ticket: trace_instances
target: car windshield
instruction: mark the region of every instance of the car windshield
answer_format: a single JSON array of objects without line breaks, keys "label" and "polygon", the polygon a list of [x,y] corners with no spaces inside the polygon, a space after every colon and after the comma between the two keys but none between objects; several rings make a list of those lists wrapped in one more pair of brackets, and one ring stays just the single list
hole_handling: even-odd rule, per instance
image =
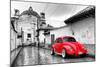
[{"label": "car windshield", "polygon": [[76,42],[75,38],[69,37],[64,37],[64,42]]}]

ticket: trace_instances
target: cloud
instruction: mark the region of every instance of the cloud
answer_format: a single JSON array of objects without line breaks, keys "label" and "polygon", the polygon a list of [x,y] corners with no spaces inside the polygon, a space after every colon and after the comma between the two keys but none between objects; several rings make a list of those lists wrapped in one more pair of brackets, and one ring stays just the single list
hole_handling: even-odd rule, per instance
[{"label": "cloud", "polygon": [[33,10],[37,12],[39,14],[41,13],[39,12],[44,12],[46,17],[47,22],[46,20],[46,22],[51,25],[55,27],[59,27],[65,25],[65,23],[63,21],[75,14],[82,10],[83,9],[87,7],[88,6],[79,5],[65,4],[59,4],[49,3],[45,3],[31,2],[25,2],[15,1],[11,1],[11,15],[14,15],[14,9],[19,9],[20,11],[20,13],[26,10],[31,6],[32,6]]}]

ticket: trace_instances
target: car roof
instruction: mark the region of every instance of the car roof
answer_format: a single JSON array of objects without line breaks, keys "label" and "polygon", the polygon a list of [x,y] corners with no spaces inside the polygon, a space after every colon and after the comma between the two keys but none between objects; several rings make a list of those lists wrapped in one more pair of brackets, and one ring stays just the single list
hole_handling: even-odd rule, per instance
[{"label": "car roof", "polygon": [[61,39],[65,37],[69,37],[74,38],[73,36],[63,36],[55,38],[57,39],[61,38]]}]

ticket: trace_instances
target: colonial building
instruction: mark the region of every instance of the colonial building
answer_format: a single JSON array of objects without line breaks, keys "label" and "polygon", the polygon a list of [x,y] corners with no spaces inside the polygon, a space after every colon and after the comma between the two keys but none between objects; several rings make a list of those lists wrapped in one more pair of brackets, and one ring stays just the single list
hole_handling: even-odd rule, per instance
[{"label": "colonial building", "polygon": [[[21,13],[20,13],[18,9],[15,10],[15,13],[13,18],[12,16],[11,28],[12,26],[11,31],[13,30],[13,32],[11,32],[11,45],[12,49],[15,49],[15,44],[16,46],[17,48],[18,46],[23,44],[20,44],[23,43],[25,45],[29,45],[31,43],[37,43],[42,40],[41,39],[40,37],[39,39],[39,35],[42,36],[38,33],[42,33],[40,31],[41,29],[43,33],[46,29],[47,31],[47,28],[46,27],[51,25],[46,24],[45,15],[45,13],[41,12],[40,15],[36,12],[34,11],[33,10],[31,6],[30,6],[28,10],[26,10]],[[19,44],[16,45],[16,43],[18,43],[20,42],[15,42],[18,41],[19,39],[21,43]],[[13,43],[14,41],[15,43]]]},{"label": "colonial building", "polygon": [[28,44],[27,40],[28,40],[33,43],[35,40],[36,42],[36,36],[35,38],[36,34],[35,34],[38,27],[39,27],[40,21],[40,17],[38,13],[34,11],[33,11],[32,7],[29,7],[29,9],[22,12],[20,15],[18,22],[18,27],[17,28],[19,29],[16,29],[20,32],[19,33],[21,32],[21,27],[24,33],[23,34],[23,42],[25,46],[25,44],[28,45],[27,42]]},{"label": "colonial building", "polygon": [[11,35],[9,36],[11,36],[10,40],[11,50],[11,55],[12,59],[11,60],[11,65],[12,63],[20,50],[20,49],[22,46],[31,45],[29,44],[34,45],[36,42],[37,47],[39,44],[39,42],[41,38],[39,38],[39,32],[41,29],[44,33],[45,29],[44,28],[48,26],[45,22],[45,13],[41,12],[40,15],[36,12],[34,11],[33,10],[31,6],[30,6],[28,10],[26,10],[21,13],[20,12],[18,9],[15,9],[15,13],[14,16],[11,16],[11,22],[10,29]]}]

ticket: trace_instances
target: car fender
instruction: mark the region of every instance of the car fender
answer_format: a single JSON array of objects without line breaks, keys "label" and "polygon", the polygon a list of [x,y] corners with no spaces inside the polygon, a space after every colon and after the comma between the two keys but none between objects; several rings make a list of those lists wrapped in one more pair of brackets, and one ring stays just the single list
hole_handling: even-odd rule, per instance
[{"label": "car fender", "polygon": [[55,49],[55,45],[53,45],[49,48],[52,49],[52,48]]},{"label": "car fender", "polygon": [[75,52],[77,50],[76,45],[75,45],[71,43],[67,42],[68,43],[64,43],[64,47],[66,48],[71,47]]},{"label": "car fender", "polygon": [[68,48],[72,46],[70,46],[66,45],[68,46],[63,46],[62,50],[63,49],[66,49],[66,52],[70,49]]}]

